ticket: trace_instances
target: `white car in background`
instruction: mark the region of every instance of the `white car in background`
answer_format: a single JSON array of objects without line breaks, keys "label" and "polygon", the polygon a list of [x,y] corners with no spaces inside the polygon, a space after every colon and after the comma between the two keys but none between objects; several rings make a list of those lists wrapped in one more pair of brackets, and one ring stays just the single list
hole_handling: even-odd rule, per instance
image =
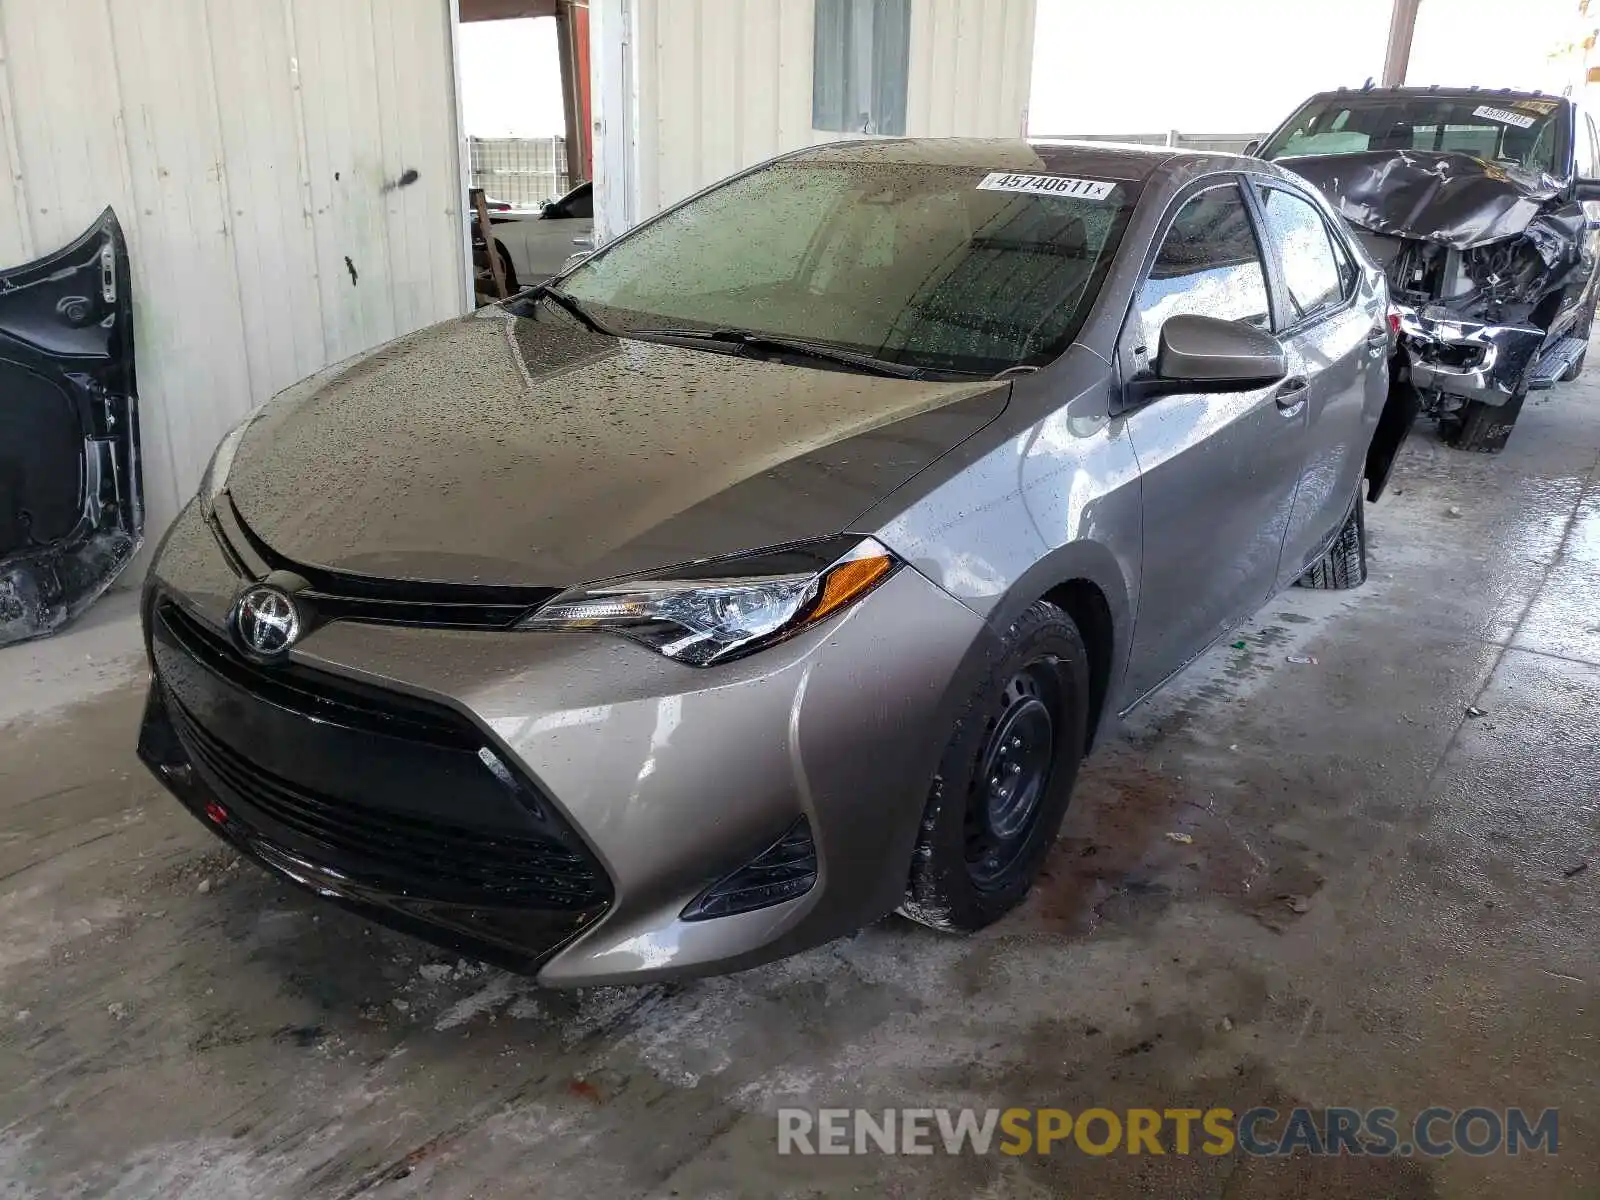
[{"label": "white car in background", "polygon": [[593,183],[585,180],[557,199],[548,201],[537,209],[491,209],[489,216],[508,290],[512,292],[539,282],[559,272],[571,256],[593,249]]}]

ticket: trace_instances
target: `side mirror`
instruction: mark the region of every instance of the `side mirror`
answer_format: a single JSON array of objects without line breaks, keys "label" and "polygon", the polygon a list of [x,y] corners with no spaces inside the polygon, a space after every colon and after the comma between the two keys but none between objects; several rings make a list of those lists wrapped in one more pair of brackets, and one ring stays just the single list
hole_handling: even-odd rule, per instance
[{"label": "side mirror", "polygon": [[1261,147],[1261,139],[1251,139],[1245,146],[1242,152],[1243,156],[1250,157],[1255,156]]},{"label": "side mirror", "polygon": [[1288,374],[1285,349],[1276,337],[1245,323],[1197,315],[1180,315],[1169,318],[1163,325],[1153,374],[1130,380],[1125,387],[1129,399],[1137,401],[1160,395],[1184,392],[1229,392],[1250,390],[1280,381]]}]

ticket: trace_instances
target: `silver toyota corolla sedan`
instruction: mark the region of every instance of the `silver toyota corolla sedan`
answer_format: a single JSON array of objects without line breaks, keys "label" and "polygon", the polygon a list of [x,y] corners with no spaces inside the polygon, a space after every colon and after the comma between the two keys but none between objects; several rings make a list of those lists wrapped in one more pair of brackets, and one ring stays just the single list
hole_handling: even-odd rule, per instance
[{"label": "silver toyota corolla sedan", "polygon": [[213,831],[271,870],[375,919],[560,985],[642,980],[749,966],[850,932],[895,910],[942,929],[977,930],[1023,898],[1063,820],[1080,760],[1114,720],[1288,584],[1351,587],[1365,578],[1363,500],[1377,498],[1403,430],[1383,421],[1392,339],[1384,281],[1315,189],[1269,163],[1227,156],[1014,141],[905,140],[820,146],[768,162],[706,190],[619,238],[543,289],[412,335],[293,386],[229,434],[156,556],[143,598],[152,676],[139,753],[167,787]]}]

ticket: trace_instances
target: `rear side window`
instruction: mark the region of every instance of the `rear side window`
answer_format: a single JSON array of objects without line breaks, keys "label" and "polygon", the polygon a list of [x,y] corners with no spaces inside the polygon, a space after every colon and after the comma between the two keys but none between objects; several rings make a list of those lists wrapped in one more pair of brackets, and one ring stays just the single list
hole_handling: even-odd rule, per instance
[{"label": "rear side window", "polygon": [[1164,237],[1151,270],[1135,301],[1142,345],[1153,359],[1164,322],[1175,315],[1200,315],[1243,321],[1264,329],[1270,325],[1270,309],[1263,260],[1240,188],[1232,184],[1207,190],[1185,202]]},{"label": "rear side window", "polygon": [[1283,277],[1292,307],[1291,324],[1340,303],[1346,293],[1345,276],[1336,257],[1329,230],[1317,208],[1299,196],[1276,188],[1268,188],[1263,191],[1265,220],[1269,236],[1281,265]]}]

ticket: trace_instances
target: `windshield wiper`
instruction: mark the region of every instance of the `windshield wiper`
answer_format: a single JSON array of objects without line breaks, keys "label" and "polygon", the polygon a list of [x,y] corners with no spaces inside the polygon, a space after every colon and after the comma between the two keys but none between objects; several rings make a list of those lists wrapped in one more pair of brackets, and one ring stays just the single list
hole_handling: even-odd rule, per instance
[{"label": "windshield wiper", "polygon": [[533,289],[533,297],[548,298],[592,331],[606,336],[617,337],[617,332],[604,325],[590,314],[578,300],[561,290],[546,284],[540,284]]},{"label": "windshield wiper", "polygon": [[899,378],[924,378],[922,369],[799,339],[734,328],[696,329],[661,328],[653,329],[628,330],[626,336],[668,338],[714,342],[756,350],[768,350],[840,364],[870,373]]}]

